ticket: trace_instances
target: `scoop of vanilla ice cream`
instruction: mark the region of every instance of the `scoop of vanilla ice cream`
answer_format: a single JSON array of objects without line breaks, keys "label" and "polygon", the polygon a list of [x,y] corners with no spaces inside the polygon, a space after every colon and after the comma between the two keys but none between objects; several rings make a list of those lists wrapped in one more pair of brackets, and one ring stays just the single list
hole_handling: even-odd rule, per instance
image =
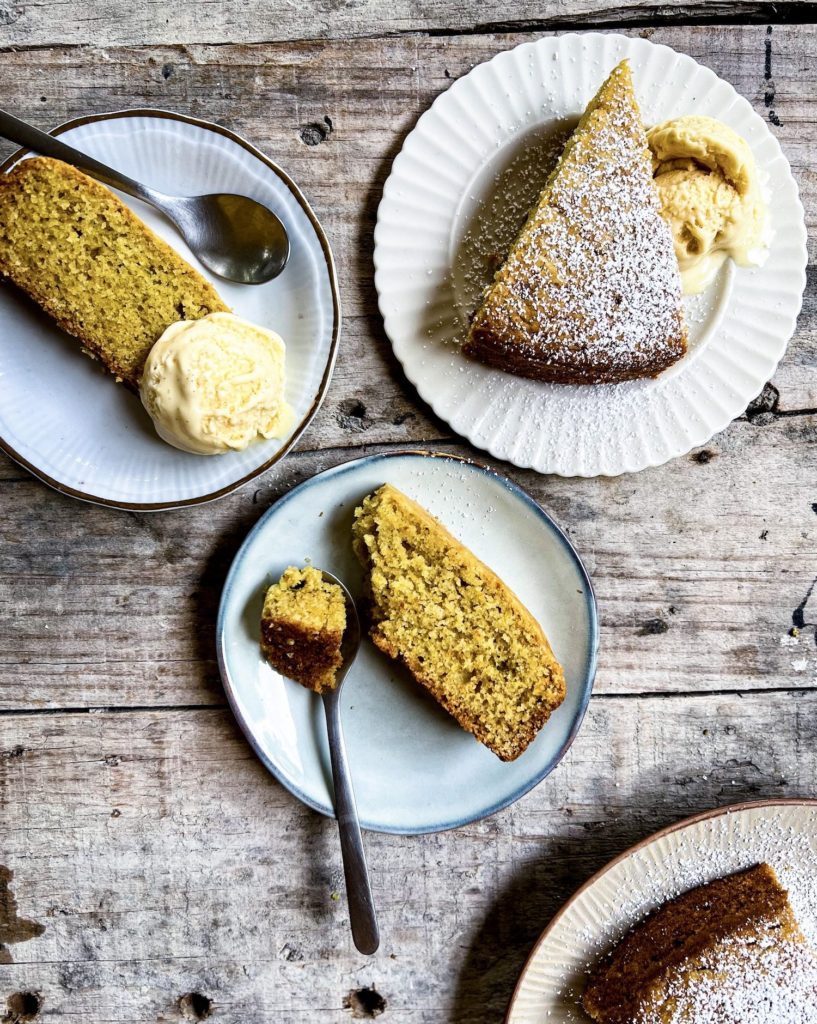
[{"label": "scoop of vanilla ice cream", "polygon": [[757,265],[765,256],[766,211],[753,154],[747,142],[729,127],[714,118],[692,115],[664,122],[648,131],[648,140],[652,151],[655,181],[663,215],[671,227],[685,294],[701,292],[711,281],[725,259],[731,258],[741,266]]},{"label": "scoop of vanilla ice cream", "polygon": [[292,412],[284,399],[285,377],[285,345],[280,336],[229,313],[217,312],[195,321],[180,321],[169,326],[153,346],[147,358],[140,385],[140,395],[159,435],[170,444],[185,451],[200,454],[217,454],[232,450],[242,450],[256,440],[280,436],[291,426]]}]

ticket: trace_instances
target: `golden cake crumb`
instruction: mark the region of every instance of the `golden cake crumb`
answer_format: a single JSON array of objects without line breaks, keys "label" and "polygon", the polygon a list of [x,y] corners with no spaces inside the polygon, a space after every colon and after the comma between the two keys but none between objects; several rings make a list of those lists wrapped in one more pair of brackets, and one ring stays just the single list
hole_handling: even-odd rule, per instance
[{"label": "golden cake crumb", "polygon": [[426,511],[388,483],[369,495],[355,513],[352,545],[367,574],[371,605],[371,638],[378,648],[405,664],[412,674],[458,721],[501,759],[510,762],[521,754],[565,696],[564,674],[539,624],[504,583]]},{"label": "golden cake crumb", "polygon": [[39,304],[61,328],[81,341],[84,352],[98,359],[117,378],[136,391],[149,349],[171,323],[182,320],[195,320],[215,311],[229,311],[213,287],[166,243],[153,233],[112,191],[65,163],[42,156],[21,161],[0,179],[0,275],[9,279]]},{"label": "golden cake crumb", "polygon": [[343,593],[338,585],[324,580],[322,573],[313,567],[304,568],[288,567],[278,582],[268,588],[263,606],[261,624],[261,648],[265,656],[275,669],[285,676],[318,693],[335,688],[336,673],[342,662],[341,645],[346,625],[346,605]]}]

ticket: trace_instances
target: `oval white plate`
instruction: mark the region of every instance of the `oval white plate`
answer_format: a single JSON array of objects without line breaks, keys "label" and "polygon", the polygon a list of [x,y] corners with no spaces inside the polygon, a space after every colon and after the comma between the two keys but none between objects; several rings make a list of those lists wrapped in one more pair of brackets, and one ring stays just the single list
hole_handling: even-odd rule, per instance
[{"label": "oval white plate", "polygon": [[273,505],[251,532],[234,560],[224,587],[217,626],[217,646],[222,678],[235,715],[265,766],[299,799],[324,814],[333,814],[330,771],[321,698],[277,674],[260,655],[259,643],[260,616],[265,590],[289,564],[312,563],[341,577],[356,596],[361,593],[361,571],[350,545],[354,509],[368,492],[388,481],[422,504],[504,579],[540,622],[565,670],[568,696],[524,754],[506,765],[461,728],[396,665],[365,640],[343,690],[343,721],[361,823],[367,829],[405,834],[433,832],[458,826],[491,814],[518,799],[553,769],[569,746],[584,716],[595,672],[599,624],[590,580],[569,541],[538,504],[516,485],[485,468],[448,455],[402,452],[371,456],[335,467],[299,485]]},{"label": "oval white plate", "polygon": [[793,908],[807,940],[817,946],[817,895],[813,884],[817,866],[817,801],[785,800],[756,802],[717,809],[679,823],[654,835],[621,855],[590,879],[561,909],[537,942],[518,982],[506,1018],[506,1024],[587,1024],[589,1019],[578,1004],[588,966],[595,963],[625,932],[659,905],[693,887],[762,862],[770,863],[789,892]]},{"label": "oval white plate", "polygon": [[[375,233],[375,280],[385,327],[396,354],[421,397],[461,435],[498,458],[545,473],[588,476],[613,475],[657,465],[703,443],[742,412],[770,378],[792,334],[804,291],[807,254],[803,211],[787,160],[767,126],[733,87],[687,56],[640,38],[590,33],[545,38],[518,46],[475,68],[438,97],[409,135],[385,185]],[[749,141],[774,199],[771,252],[763,268],[735,271],[729,264],[705,295],[688,302],[690,353],[658,379],[613,386],[572,387],[524,380],[464,358],[458,349],[483,286],[491,279],[486,253],[504,254],[558,155],[558,135],[571,127],[608,72],[625,56],[632,62],[636,90],[646,125],[687,113],[707,114],[725,121]]]},{"label": "oval white plate", "polygon": [[[281,333],[287,345],[287,397],[295,412],[294,424],[288,436],[251,445],[247,450],[213,457],[196,456],[176,450],[159,439],[137,396],[116,385],[97,363],[81,356],[79,343],[61,332],[36,306],[10,285],[0,286],[0,378],[0,445],[11,457],[58,490],[85,500],[129,509],[152,510],[199,503],[225,494],[268,469],[290,449],[317,411],[329,383],[339,338],[340,310],[336,275],[329,243],[306,199],[285,173],[246,141],[217,125],[162,111],[149,110],[104,114],[67,123],[51,133],[149,186],[179,195],[226,191],[244,194],[267,204],[283,220],[291,241],[291,257],[279,278],[262,286],[244,286],[216,279],[198,263],[174,228],[153,209],[126,196],[119,196],[154,230],[215,285],[223,300],[239,315]],[[21,157],[17,153],[0,168],[3,172]]]}]

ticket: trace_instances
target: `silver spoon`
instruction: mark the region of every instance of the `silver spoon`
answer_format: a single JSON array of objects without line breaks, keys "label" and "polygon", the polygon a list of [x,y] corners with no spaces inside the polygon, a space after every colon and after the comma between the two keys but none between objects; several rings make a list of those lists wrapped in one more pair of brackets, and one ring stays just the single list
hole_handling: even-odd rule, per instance
[{"label": "silver spoon", "polygon": [[204,266],[220,277],[245,284],[259,284],[269,281],[281,273],[289,257],[289,241],[287,233],[279,218],[265,206],[247,197],[224,193],[187,197],[171,196],[145,186],[4,111],[0,111],[0,135],[28,149],[73,165],[108,186],[116,188],[157,208],[176,226],[192,251]]},{"label": "silver spoon", "polygon": [[369,879],[356,805],[346,753],[340,714],[340,696],[343,683],[359,649],[361,638],[361,627],[354,600],[343,582],[327,571],[322,570],[323,580],[341,587],[346,605],[346,625],[341,648],[342,663],[336,674],[336,687],[322,693],[328,736],[335,797],[335,809],[338,822],[352,934],[356,949],[365,954],[373,954],[379,946],[379,932]]}]

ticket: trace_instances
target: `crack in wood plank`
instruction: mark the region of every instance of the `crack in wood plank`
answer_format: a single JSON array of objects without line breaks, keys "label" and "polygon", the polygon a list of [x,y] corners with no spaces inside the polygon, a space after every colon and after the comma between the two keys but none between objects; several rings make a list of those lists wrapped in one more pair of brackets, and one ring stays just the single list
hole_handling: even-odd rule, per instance
[{"label": "crack in wood plank", "polygon": [[578,16],[572,13],[541,18],[525,19],[510,18],[476,23],[467,27],[431,28],[423,31],[430,36],[445,36],[560,31],[585,31],[619,29],[769,24],[786,25],[809,25],[817,22],[817,3],[807,2],[784,4],[773,2],[747,2],[738,9],[728,2],[709,2],[705,4],[662,4],[646,9],[641,4],[589,11]]},{"label": "crack in wood plank", "polygon": [[393,0],[387,8],[375,0],[356,0],[355,4],[333,0],[317,0],[311,6],[311,17],[305,20],[297,6],[280,0],[269,3],[247,0],[240,4],[223,0],[180,0],[171,7],[157,3],[126,7],[111,0],[88,0],[73,9],[71,18],[64,17],[65,4],[56,0],[42,0],[38,3],[16,3],[6,0],[0,5],[0,47],[23,49],[55,44],[112,46],[139,43],[159,44],[172,37],[184,44],[261,43],[332,39],[347,40],[418,35],[445,37],[515,32],[531,34],[546,31],[668,26],[758,24],[809,24],[817,21],[817,4],[808,0],[784,0],[780,3],[757,0],[699,0],[679,5],[653,0],[624,4],[609,0],[590,3],[585,0],[567,5],[559,0],[519,0],[512,11],[499,0],[485,0],[480,6],[480,19],[476,21],[472,3],[435,0],[420,7],[411,0]]}]

